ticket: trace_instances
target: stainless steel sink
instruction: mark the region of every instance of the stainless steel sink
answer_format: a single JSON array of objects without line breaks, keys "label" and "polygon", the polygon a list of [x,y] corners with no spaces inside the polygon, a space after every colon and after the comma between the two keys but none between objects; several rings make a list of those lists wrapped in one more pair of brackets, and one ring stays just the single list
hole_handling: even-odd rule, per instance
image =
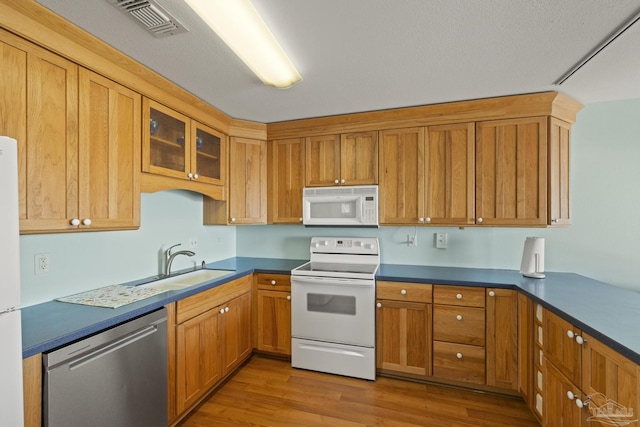
[{"label": "stainless steel sink", "polygon": [[236,272],[233,270],[215,270],[203,269],[166,278],[137,286],[143,288],[149,288],[158,289],[164,291],[175,290],[179,290],[203,283]]}]

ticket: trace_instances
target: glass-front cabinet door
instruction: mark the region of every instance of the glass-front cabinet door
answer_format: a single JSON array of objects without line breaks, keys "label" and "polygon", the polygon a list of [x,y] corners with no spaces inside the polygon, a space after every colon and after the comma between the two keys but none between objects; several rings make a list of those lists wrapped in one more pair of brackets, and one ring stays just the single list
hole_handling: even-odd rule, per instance
[{"label": "glass-front cabinet door", "polygon": [[143,121],[146,125],[143,129],[143,171],[179,178],[187,179],[190,172],[190,159],[189,154],[191,150],[191,130],[189,118],[149,99],[144,99],[143,111],[144,115]]},{"label": "glass-front cabinet door", "polygon": [[193,120],[192,130],[192,134],[195,135],[191,157],[191,168],[192,176],[198,181],[220,185],[224,184],[226,173],[225,162],[221,160],[226,158],[226,136],[220,132],[194,121]]}]

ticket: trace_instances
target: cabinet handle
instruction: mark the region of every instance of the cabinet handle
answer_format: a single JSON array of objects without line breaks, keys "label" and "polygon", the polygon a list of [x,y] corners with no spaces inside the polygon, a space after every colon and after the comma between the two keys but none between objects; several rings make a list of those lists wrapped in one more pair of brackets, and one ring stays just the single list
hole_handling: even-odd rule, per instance
[{"label": "cabinet handle", "polygon": [[462,294],[458,293],[456,296],[457,299],[460,300],[463,298]]},{"label": "cabinet handle", "polygon": [[235,223],[236,222],[236,218],[234,217],[233,216],[230,220],[230,222]]},{"label": "cabinet handle", "polygon": [[582,400],[578,398],[575,400],[575,404],[578,408],[582,409],[584,405]]},{"label": "cabinet handle", "polygon": [[188,178],[191,179],[193,178],[193,175],[190,171],[187,175]]},{"label": "cabinet handle", "polygon": [[219,311],[220,314],[224,314],[225,312],[224,308],[221,308]]},{"label": "cabinet handle", "polygon": [[228,312],[229,312],[229,307],[225,307],[225,313]]},{"label": "cabinet handle", "polygon": [[301,223],[303,222],[303,218],[301,216],[299,219],[300,224]]},{"label": "cabinet handle", "polygon": [[425,222],[429,223],[431,222],[431,218],[430,217],[426,217],[425,220]]},{"label": "cabinet handle", "polygon": [[341,184],[345,184],[346,180],[345,182],[345,179],[341,179],[340,182]]},{"label": "cabinet handle", "polygon": [[489,296],[493,297],[495,296],[495,292],[493,291],[489,291]]},{"label": "cabinet handle", "polygon": [[382,306],[382,304],[378,302],[376,305],[377,308],[381,308]]},{"label": "cabinet handle", "polygon": [[575,396],[573,392],[569,391],[567,391],[567,398],[570,400],[574,400]]},{"label": "cabinet handle", "polygon": [[553,218],[551,221],[552,224],[557,224],[559,220],[557,218]]},{"label": "cabinet handle", "polygon": [[403,289],[399,292],[403,295],[406,295],[407,293],[408,292],[404,289]]},{"label": "cabinet handle", "polygon": [[574,339],[575,335],[573,331],[569,330],[568,329],[567,334],[568,338],[570,339]]},{"label": "cabinet handle", "polygon": [[463,316],[459,314],[456,316],[456,318],[459,322],[460,321],[463,319]]},{"label": "cabinet handle", "polygon": [[418,221],[421,223],[423,223],[425,220],[425,218],[421,217],[417,219],[419,220]]},{"label": "cabinet handle", "polygon": [[458,359],[462,359],[463,357],[462,353],[457,353],[456,356]]},{"label": "cabinet handle", "polygon": [[80,225],[80,220],[76,218],[73,218],[70,222],[70,223],[72,226],[76,226]]},{"label": "cabinet handle", "polygon": [[82,224],[86,226],[90,226],[92,223],[91,219],[87,218],[85,219],[83,219]]},{"label": "cabinet handle", "polygon": [[482,217],[478,217],[477,220],[478,223],[482,223],[483,222],[483,218]]},{"label": "cabinet handle", "polygon": [[198,179],[199,178],[199,174],[196,172],[193,176],[194,179]]},{"label": "cabinet handle", "polygon": [[271,280],[271,285],[276,285],[276,280]]},{"label": "cabinet handle", "polygon": [[575,338],[576,343],[580,345],[582,345],[583,344],[585,340],[580,335],[576,335]]},{"label": "cabinet handle", "polygon": [[288,294],[286,298],[289,302],[291,300],[291,296],[289,295]]},{"label": "cabinet handle", "polygon": [[339,184],[339,180],[337,179],[335,179],[334,182],[334,184]]}]

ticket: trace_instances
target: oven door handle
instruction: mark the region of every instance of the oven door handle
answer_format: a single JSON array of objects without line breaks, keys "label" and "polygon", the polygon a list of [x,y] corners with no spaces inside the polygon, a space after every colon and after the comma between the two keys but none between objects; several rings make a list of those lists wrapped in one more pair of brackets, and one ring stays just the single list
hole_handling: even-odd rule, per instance
[{"label": "oven door handle", "polygon": [[318,277],[300,276],[296,276],[291,278],[292,285],[296,284],[307,285],[323,285],[349,287],[375,287],[375,280],[364,279],[342,278]]}]

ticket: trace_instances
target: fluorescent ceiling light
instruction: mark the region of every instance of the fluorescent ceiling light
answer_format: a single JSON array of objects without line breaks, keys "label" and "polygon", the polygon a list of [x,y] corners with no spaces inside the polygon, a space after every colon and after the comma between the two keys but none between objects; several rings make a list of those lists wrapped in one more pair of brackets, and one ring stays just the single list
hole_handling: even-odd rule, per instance
[{"label": "fluorescent ceiling light", "polygon": [[300,75],[286,54],[249,0],[184,0],[194,10],[266,85],[282,88],[287,88],[302,80]]}]

